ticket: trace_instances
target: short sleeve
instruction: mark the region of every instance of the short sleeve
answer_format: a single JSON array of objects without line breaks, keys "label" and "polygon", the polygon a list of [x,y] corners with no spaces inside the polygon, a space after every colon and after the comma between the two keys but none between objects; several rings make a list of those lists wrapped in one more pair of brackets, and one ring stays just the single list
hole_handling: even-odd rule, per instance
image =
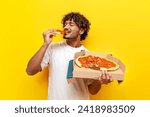
[{"label": "short sleeve", "polygon": [[42,70],[50,64],[52,52],[52,44],[50,44],[47,49],[42,60],[41,65]]}]

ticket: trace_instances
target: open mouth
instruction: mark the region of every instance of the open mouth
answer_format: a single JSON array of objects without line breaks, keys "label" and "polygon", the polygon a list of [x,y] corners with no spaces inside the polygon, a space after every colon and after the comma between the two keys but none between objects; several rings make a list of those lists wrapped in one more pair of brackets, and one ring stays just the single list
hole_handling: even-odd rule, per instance
[{"label": "open mouth", "polygon": [[64,34],[67,35],[71,33],[71,30],[64,30]]}]

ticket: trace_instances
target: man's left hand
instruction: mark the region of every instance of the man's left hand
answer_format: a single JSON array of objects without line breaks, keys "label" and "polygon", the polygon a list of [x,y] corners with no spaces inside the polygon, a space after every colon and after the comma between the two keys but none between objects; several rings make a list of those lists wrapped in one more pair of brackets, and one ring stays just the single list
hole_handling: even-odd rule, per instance
[{"label": "man's left hand", "polygon": [[101,84],[107,84],[111,82],[112,82],[111,76],[112,77],[107,71],[108,70],[100,70],[100,75],[98,79],[99,80]]}]

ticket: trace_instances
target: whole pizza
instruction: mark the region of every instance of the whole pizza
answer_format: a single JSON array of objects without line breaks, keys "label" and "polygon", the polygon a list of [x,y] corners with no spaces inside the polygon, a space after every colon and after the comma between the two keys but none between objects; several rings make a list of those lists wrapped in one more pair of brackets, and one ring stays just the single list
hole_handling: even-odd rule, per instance
[{"label": "whole pizza", "polygon": [[107,58],[105,58],[98,56],[90,55],[86,55],[84,56],[80,56],[75,59],[75,62],[77,65],[78,66],[81,68],[90,68],[96,70],[100,70],[100,69],[102,70],[103,69],[111,71],[116,70],[119,68],[119,65],[115,62]]}]

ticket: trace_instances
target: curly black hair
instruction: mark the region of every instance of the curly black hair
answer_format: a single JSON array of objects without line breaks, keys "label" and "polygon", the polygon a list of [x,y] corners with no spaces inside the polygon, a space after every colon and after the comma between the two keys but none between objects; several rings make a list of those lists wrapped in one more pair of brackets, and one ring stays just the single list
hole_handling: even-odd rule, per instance
[{"label": "curly black hair", "polygon": [[67,14],[63,17],[62,22],[63,26],[64,26],[66,21],[69,20],[71,21],[72,20],[76,23],[78,27],[83,29],[84,31],[84,32],[81,36],[81,40],[85,40],[86,36],[87,37],[89,29],[90,29],[90,25],[91,25],[88,19],[84,16],[78,12],[71,12]]}]

